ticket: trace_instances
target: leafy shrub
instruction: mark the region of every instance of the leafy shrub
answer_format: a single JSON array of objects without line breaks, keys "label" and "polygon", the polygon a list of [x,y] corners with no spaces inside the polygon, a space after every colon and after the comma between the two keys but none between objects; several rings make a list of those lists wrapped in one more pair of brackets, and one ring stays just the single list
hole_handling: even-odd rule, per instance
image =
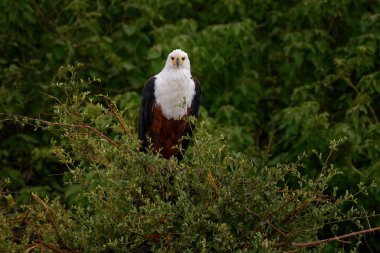
[{"label": "leafy shrub", "polygon": [[[301,174],[300,170],[308,158],[304,154],[292,163],[259,168],[245,155],[231,150],[219,130],[209,131],[213,124],[206,116],[198,125],[192,148],[188,152],[184,161],[179,163],[172,159],[168,167],[165,160],[151,152],[139,153],[139,143],[132,127],[133,117],[129,117],[127,112],[119,112],[113,101],[102,95],[93,95],[80,89],[86,89],[99,79],[77,80],[76,68],[69,66],[60,70],[68,79],[53,85],[66,91],[66,99],[56,99],[55,112],[56,116],[53,122],[21,116],[13,118],[17,121],[61,133],[61,140],[52,142],[54,153],[69,170],[68,188],[75,187],[76,194],[70,207],[64,207],[58,198],[51,201],[46,197],[44,201],[33,192],[32,196],[37,203],[24,208],[23,214],[10,212],[7,204],[1,215],[0,226],[5,228],[0,235],[3,240],[0,248],[11,249],[19,248],[77,252],[142,251],[195,251],[200,252],[219,251],[280,252],[302,246],[301,242],[317,240],[319,231],[327,228],[334,235],[342,222],[350,222],[352,228],[363,229],[369,216],[365,211],[359,211],[356,203],[358,194],[367,194],[368,187],[360,185],[358,193],[340,192],[339,188],[331,186],[331,180],[342,173],[330,163],[331,154],[346,140],[332,141],[327,159],[320,156],[321,168],[306,168],[320,171],[313,177]],[[10,231],[11,227],[22,227],[20,235]],[[9,215],[24,217],[13,223]],[[1,199],[10,199],[9,195],[3,194]],[[322,250],[324,246],[318,246],[317,250]]]}]

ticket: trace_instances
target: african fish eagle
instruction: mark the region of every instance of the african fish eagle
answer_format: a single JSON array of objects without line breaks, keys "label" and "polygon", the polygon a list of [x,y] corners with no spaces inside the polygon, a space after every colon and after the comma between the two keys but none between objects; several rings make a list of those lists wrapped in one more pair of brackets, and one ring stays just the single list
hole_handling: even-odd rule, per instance
[{"label": "african fish eagle", "polygon": [[189,122],[188,117],[193,116],[198,117],[201,100],[201,89],[199,81],[191,76],[190,65],[190,61],[187,53],[177,48],[169,54],[164,67],[161,72],[151,78],[147,81],[143,90],[139,118],[139,132],[138,136],[142,143],[142,149],[146,150],[150,142],[155,151],[160,153],[164,158],[168,160],[174,155],[178,160],[182,160],[184,154],[189,144],[189,139],[182,138],[187,135],[191,136],[195,126]]}]

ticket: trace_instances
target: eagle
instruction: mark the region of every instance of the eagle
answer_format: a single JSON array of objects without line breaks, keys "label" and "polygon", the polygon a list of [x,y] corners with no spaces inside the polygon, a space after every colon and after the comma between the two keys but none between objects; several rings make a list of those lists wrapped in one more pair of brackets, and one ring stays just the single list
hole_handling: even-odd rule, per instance
[{"label": "eagle", "polygon": [[201,101],[201,89],[200,82],[191,75],[189,55],[180,49],[175,49],[168,56],[164,67],[160,73],[148,79],[143,88],[139,117],[138,137],[142,144],[142,150],[146,151],[151,143],[154,151],[158,153],[164,158],[168,160],[174,155],[179,161],[183,159],[183,156],[190,142],[189,138],[182,138],[186,136],[191,136],[195,127],[189,120],[190,115],[198,118]]}]

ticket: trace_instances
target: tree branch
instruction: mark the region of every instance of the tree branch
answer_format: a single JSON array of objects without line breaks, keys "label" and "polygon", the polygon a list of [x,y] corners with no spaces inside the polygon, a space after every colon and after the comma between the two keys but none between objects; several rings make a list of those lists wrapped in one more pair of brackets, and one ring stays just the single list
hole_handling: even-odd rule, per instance
[{"label": "tree branch", "polygon": [[340,243],[342,239],[346,238],[363,234],[372,232],[379,231],[380,230],[380,226],[374,228],[358,231],[343,235],[330,238],[326,239],[309,242],[306,242],[292,243],[292,246],[299,247],[310,247],[317,246],[322,244],[327,243],[334,241],[339,241]]},{"label": "tree branch", "polygon": [[[211,183],[212,187],[214,190],[214,194],[212,202],[213,201],[214,203],[219,195],[219,192],[216,184],[210,171],[208,174],[208,177]],[[205,206],[206,210],[210,205],[210,203],[207,203]]]},{"label": "tree branch", "polygon": [[64,126],[68,127],[77,128],[88,129],[92,131],[96,134],[105,139],[112,145],[116,147],[120,146],[110,138],[103,133],[98,130],[95,128],[89,125],[85,124],[81,125],[82,124],[70,124],[54,122],[49,122],[48,126],[49,125],[56,126]]},{"label": "tree branch", "polygon": [[124,132],[131,138],[132,138],[132,135],[128,128],[126,127],[125,123],[118,113],[117,111],[117,107],[115,105],[108,96],[104,96],[104,98],[109,109],[119,123]]},{"label": "tree branch", "polygon": [[[119,144],[118,144],[109,137],[94,127],[91,126],[87,124],[73,124],[56,122],[52,122],[45,120],[33,118],[25,116],[13,115],[2,113],[0,113],[0,116],[5,115],[10,118],[7,118],[3,120],[18,122],[21,122],[22,124],[26,124],[39,127],[41,123],[46,125],[47,126],[59,126],[75,128],[87,129],[92,131],[93,132],[97,135],[106,140],[107,140],[107,142],[116,147],[119,147]],[[27,121],[33,121],[35,124],[28,123]]]},{"label": "tree branch", "polygon": [[[361,93],[359,89],[352,83],[350,79],[344,76],[342,76],[341,79],[345,81],[348,85],[349,86],[354,90],[356,94],[360,94]],[[372,106],[368,103],[368,107],[370,111],[370,113],[372,114],[373,120],[376,122],[374,123],[379,123],[379,119],[378,119],[376,114],[375,111]]]},{"label": "tree branch", "polygon": [[[69,249],[68,248],[60,235],[57,228],[55,221],[55,215],[51,208],[48,206],[46,202],[45,202],[40,198],[39,198],[37,194],[33,193],[31,194],[34,200],[44,207],[47,217],[51,224],[57,237],[59,244],[62,245],[65,249]],[[59,250],[53,250],[55,249],[48,247],[55,252],[63,252]],[[41,242],[44,246],[48,246],[48,244],[46,244],[41,241],[40,244]]]}]

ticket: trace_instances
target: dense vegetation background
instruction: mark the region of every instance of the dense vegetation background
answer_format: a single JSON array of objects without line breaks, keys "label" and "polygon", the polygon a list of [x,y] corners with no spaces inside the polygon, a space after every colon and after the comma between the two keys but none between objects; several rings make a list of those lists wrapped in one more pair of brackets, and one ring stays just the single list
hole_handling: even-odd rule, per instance
[{"label": "dense vegetation background", "polygon": [[[105,153],[109,155],[101,161],[88,160],[82,151],[98,145],[84,142],[77,130],[58,130],[47,123],[42,130],[39,122],[31,124],[24,118],[12,118],[20,125],[8,120],[10,114],[26,116],[63,124],[91,123],[116,140],[131,140],[128,150],[136,146],[134,129],[142,88],[146,80],[161,69],[169,51],[180,47],[189,54],[192,65],[192,74],[201,81],[203,96],[202,118],[203,126],[199,132],[199,142],[218,143],[203,153],[190,150],[186,167],[202,163],[212,174],[190,174],[194,178],[181,180],[207,185],[214,181],[213,177],[219,177],[219,187],[224,184],[227,196],[235,191],[232,178],[239,179],[249,177],[263,177],[277,187],[284,185],[305,190],[296,178],[306,176],[316,180],[333,164],[341,173],[321,184],[321,194],[344,196],[346,190],[355,192],[364,190],[357,185],[369,185],[380,181],[380,2],[375,0],[303,1],[221,1],[205,3],[201,1],[94,1],[78,0],[62,2],[52,1],[2,0],[0,4],[0,109],[2,120],[0,124],[0,178],[10,178],[10,183],[0,189],[11,192],[16,202],[10,209],[11,213],[23,213],[21,205],[34,203],[30,193],[35,192],[41,197],[59,198],[61,203],[70,206],[92,200],[78,200],[77,195],[86,181],[95,182],[88,171],[94,166],[108,163],[122,171],[113,154],[137,164],[139,160],[108,147],[101,151],[94,148],[94,154]],[[320,224],[310,234],[301,239],[296,231],[286,241],[326,237],[350,232],[356,229],[380,226],[380,221],[376,215],[371,215],[358,227],[343,223],[332,230]],[[368,190],[368,195],[355,195],[358,211],[380,213],[380,190],[374,186]],[[100,112],[108,116],[107,105],[99,94],[109,94],[130,130],[118,133],[112,119],[103,119]],[[230,168],[237,164],[243,168],[250,164],[258,170],[251,174],[231,174],[216,171],[206,161],[213,156],[215,166]],[[357,249],[380,251],[379,233],[365,235]],[[321,211],[321,205],[316,205],[318,215],[309,216],[293,212],[303,218],[310,217],[309,223],[331,219]],[[203,242],[196,244],[170,245],[175,250],[191,245],[198,249],[218,249]],[[270,169],[280,164],[293,164],[293,169],[278,168],[280,174],[270,179]],[[330,156],[330,149],[336,150],[334,143],[329,147],[330,140],[338,140],[346,137],[346,141]],[[249,239],[260,241],[262,229],[257,229],[255,234],[241,233]],[[68,168],[81,168],[87,172],[75,179]],[[76,242],[71,248],[84,248],[86,235],[80,234],[81,242]],[[78,62],[85,64],[80,71],[70,68],[58,69],[69,64],[76,66]],[[90,99],[79,92],[90,90],[93,106],[88,105]],[[236,241],[227,236],[218,239],[232,245]],[[61,149],[68,150],[70,160],[65,163]],[[307,225],[295,222],[289,230]],[[234,248],[221,248],[218,250],[244,249],[243,244]],[[307,156],[300,166],[298,159],[303,153]],[[52,82],[55,86],[70,85],[70,89],[51,87]],[[338,209],[344,212],[351,207],[345,204]],[[127,177],[110,173],[112,179]],[[228,209],[219,214],[227,220]],[[152,157],[139,159],[152,164]],[[65,213],[64,208],[55,203],[59,212]],[[145,245],[141,244],[129,246],[139,249]],[[249,202],[249,193],[246,197],[239,200]],[[301,174],[293,175],[295,166]],[[226,228],[222,226],[217,228],[224,233]],[[116,189],[107,184],[111,193]],[[269,214],[256,211],[262,217]],[[129,170],[139,173],[138,167]],[[56,243],[62,247],[62,238]],[[75,100],[75,96],[80,97],[81,103]],[[70,179],[75,183],[63,184]],[[337,243],[330,247],[342,247]],[[253,189],[242,187],[252,193]]]}]

